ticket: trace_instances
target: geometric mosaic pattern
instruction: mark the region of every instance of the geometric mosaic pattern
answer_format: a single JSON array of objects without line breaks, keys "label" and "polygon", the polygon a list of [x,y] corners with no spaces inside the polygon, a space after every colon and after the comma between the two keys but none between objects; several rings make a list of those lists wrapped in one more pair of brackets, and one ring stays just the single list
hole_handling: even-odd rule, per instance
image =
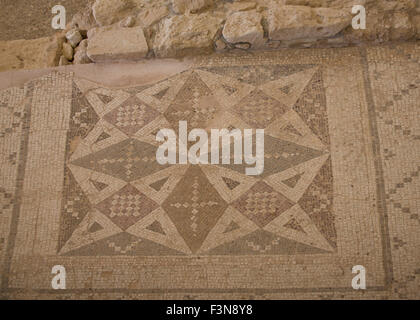
[{"label": "geometric mosaic pattern", "polygon": [[[328,136],[317,136],[312,128],[314,119],[317,126],[328,127],[322,73],[316,65],[291,65],[262,72],[261,68],[245,66],[233,69],[234,78],[229,77],[229,68],[224,68],[222,76],[219,69],[199,68],[182,73],[157,84],[129,91],[93,88],[87,92],[83,112],[91,115],[72,123],[71,131],[77,132],[85,128],[90,128],[83,136],[69,137],[68,145],[77,145],[67,153],[69,170],[74,177],[69,192],[74,193],[68,201],[79,204],[82,212],[77,220],[68,218],[69,208],[64,206],[62,212],[62,228],[67,235],[61,252],[70,255],[96,246],[98,241],[111,241],[115,235],[135,252],[135,248],[144,240],[174,249],[166,241],[179,241],[178,254],[236,254],[230,249],[233,244],[241,248],[238,252],[252,255],[263,253],[269,245],[273,254],[291,254],[301,250],[306,253],[332,252],[335,246],[334,215],[332,211],[332,171],[327,169],[330,165]],[[163,123],[176,130],[179,121],[186,120],[190,127],[209,129],[221,117],[226,127],[266,129],[267,133],[265,140],[265,170],[261,176],[251,178],[245,175],[245,165],[196,166],[184,165],[181,172],[178,166],[161,165],[156,162],[157,145],[153,140],[154,131]],[[310,100],[316,107],[308,119],[300,99]],[[317,187],[316,192],[308,193],[320,171],[327,184]],[[155,229],[147,228],[149,237],[139,232],[140,225],[144,227],[144,221],[148,221]],[[73,119],[80,113],[79,100],[73,99]],[[261,234],[253,240],[251,246],[242,241],[253,234]],[[165,232],[160,220],[163,214],[170,229]],[[107,255],[108,250],[89,250],[96,255]],[[321,210],[315,211],[317,203],[325,203]],[[75,82],[73,91],[77,93],[80,89]],[[280,248],[285,241],[290,249]],[[243,81],[250,72],[253,76]],[[136,251],[147,255],[151,252]],[[159,210],[160,215],[151,218]]]},{"label": "geometric mosaic pattern", "polygon": [[[206,56],[193,61],[143,65],[130,65],[132,77],[103,65],[94,67],[105,72],[115,87],[105,87],[99,74],[89,72],[90,65],[61,71],[40,70],[14,74],[10,79],[1,76],[0,103],[0,291],[0,298],[31,298],[240,299],[340,299],[344,298],[367,299],[418,299],[420,290],[420,200],[420,135],[418,102],[420,98],[420,44],[413,43],[361,48],[285,50],[273,52]],[[265,152],[264,171],[260,176],[246,176],[244,165],[161,165],[156,162],[156,133],[163,128],[173,128],[176,133],[181,120],[188,121],[188,128],[264,129]],[[66,266],[68,290],[51,290],[51,268],[55,265]],[[367,290],[353,290],[351,284],[354,265],[364,265],[367,271]]]}]

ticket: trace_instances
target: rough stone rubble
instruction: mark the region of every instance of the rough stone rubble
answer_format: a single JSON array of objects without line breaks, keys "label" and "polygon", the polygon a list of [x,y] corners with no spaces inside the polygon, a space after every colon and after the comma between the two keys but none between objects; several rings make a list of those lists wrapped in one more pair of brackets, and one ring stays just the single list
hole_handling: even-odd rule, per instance
[{"label": "rough stone rubble", "polygon": [[[330,47],[358,45],[391,41],[420,39],[420,0],[220,0],[95,0],[92,5],[75,15],[64,31],[56,35],[53,41],[59,48],[58,56],[51,60],[51,66],[57,63],[61,65],[122,60],[135,60],[152,57],[167,58],[178,57],[239,49],[254,50],[281,49],[280,48]],[[351,25],[352,16],[351,9],[354,4],[365,5],[367,14],[367,30],[354,30]]]}]

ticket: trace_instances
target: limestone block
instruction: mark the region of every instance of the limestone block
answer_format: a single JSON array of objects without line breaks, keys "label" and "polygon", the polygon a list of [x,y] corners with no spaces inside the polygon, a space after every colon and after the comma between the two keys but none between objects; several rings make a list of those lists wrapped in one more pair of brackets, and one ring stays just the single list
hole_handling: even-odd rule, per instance
[{"label": "limestone block", "polygon": [[214,41],[222,23],[223,19],[207,13],[202,14],[184,15],[174,16],[164,21],[155,39],[154,46],[154,50],[157,57],[178,57],[193,54],[209,53],[213,51],[214,47]]},{"label": "limestone block", "polygon": [[112,24],[117,22],[121,20],[128,15],[130,8],[132,8],[132,2],[125,0],[96,0],[92,8],[93,15],[96,21],[100,26],[104,26]]},{"label": "limestone block", "polygon": [[148,50],[148,46],[143,31],[142,27],[126,28],[102,27],[97,29],[92,33],[93,35],[88,41],[87,55],[92,61],[97,62],[120,60],[138,60],[147,56]]},{"label": "limestone block", "polygon": [[264,32],[263,28],[261,24],[262,16],[261,14],[255,11],[245,11],[243,12],[237,12],[233,14],[228,17],[223,29],[223,35],[226,40],[230,43],[237,43],[242,42],[251,43],[251,49],[262,45],[264,41]]},{"label": "limestone block", "polygon": [[272,40],[284,40],[307,39],[320,39],[334,36],[346,27],[351,24],[352,15],[346,11],[328,8],[312,8],[304,6],[283,6],[279,7],[270,7],[267,18],[269,38]]},{"label": "limestone block", "polygon": [[172,6],[175,13],[181,14],[190,12],[193,13],[213,5],[214,1],[212,0],[172,0]]}]

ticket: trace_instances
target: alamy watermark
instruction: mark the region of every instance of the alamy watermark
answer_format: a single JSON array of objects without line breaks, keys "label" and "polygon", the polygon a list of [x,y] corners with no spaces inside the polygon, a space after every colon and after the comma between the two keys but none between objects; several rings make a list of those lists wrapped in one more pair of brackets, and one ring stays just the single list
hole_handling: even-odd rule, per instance
[{"label": "alamy watermark", "polygon": [[64,266],[60,265],[56,265],[52,268],[51,272],[54,276],[51,281],[51,287],[56,290],[65,290],[66,288],[66,270]]},{"label": "alamy watermark", "polygon": [[354,267],[353,265],[352,272],[354,274],[356,274],[357,275],[353,277],[352,282],[352,288],[356,290],[365,290],[366,288],[366,269],[364,266],[360,265],[355,265]]},{"label": "alamy watermark", "polygon": [[[156,136],[156,141],[163,142],[159,147],[156,154],[157,162],[162,165],[169,164],[231,164],[231,147],[233,139],[233,164],[238,165],[244,164],[255,167],[249,167],[245,168],[245,175],[262,175],[264,168],[264,129],[256,129],[254,134],[254,129],[244,129],[243,132],[237,128],[230,131],[227,129],[210,129],[210,144],[207,130],[201,129],[192,129],[188,134],[186,121],[179,121],[178,140],[174,130],[170,129],[160,129]],[[189,142],[196,142],[191,147],[187,147]],[[255,155],[252,153],[255,145]]]},{"label": "alamy watermark", "polygon": [[55,14],[51,22],[51,25],[53,29],[60,30],[58,29],[64,30],[66,26],[66,10],[64,6],[60,5],[55,5],[51,10],[52,13]]},{"label": "alamy watermark", "polygon": [[363,30],[366,29],[366,10],[364,6],[360,5],[354,5],[352,8],[352,14],[356,14],[355,15],[352,20],[352,28],[356,30],[363,29]]}]

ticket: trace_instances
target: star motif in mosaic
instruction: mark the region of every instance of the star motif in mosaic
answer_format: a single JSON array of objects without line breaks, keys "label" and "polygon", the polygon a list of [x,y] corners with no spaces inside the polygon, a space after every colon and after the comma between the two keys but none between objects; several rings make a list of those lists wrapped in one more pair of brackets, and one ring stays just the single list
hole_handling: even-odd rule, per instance
[{"label": "star motif in mosaic", "polygon": [[[190,70],[148,86],[123,90],[104,89],[92,84],[74,84],[74,92],[86,94],[82,109],[74,107],[71,134],[68,142],[65,201],[76,206],[63,206],[59,253],[69,255],[85,255],[93,252],[97,255],[153,255],[174,255],[275,254],[315,253],[333,251],[335,247],[334,215],[332,211],[332,177],[328,131],[321,131],[319,127],[328,127],[325,96],[321,72],[315,65],[275,65],[277,66],[205,67]],[[265,168],[262,175],[253,177],[245,175],[245,165],[159,165],[156,160],[157,143],[154,138],[158,130],[164,128],[178,129],[178,121],[186,120],[190,128],[257,128],[265,130]],[[83,129],[81,138],[75,133]],[[80,99],[74,99],[74,104],[80,104]],[[80,117],[81,112],[92,117]]]}]

